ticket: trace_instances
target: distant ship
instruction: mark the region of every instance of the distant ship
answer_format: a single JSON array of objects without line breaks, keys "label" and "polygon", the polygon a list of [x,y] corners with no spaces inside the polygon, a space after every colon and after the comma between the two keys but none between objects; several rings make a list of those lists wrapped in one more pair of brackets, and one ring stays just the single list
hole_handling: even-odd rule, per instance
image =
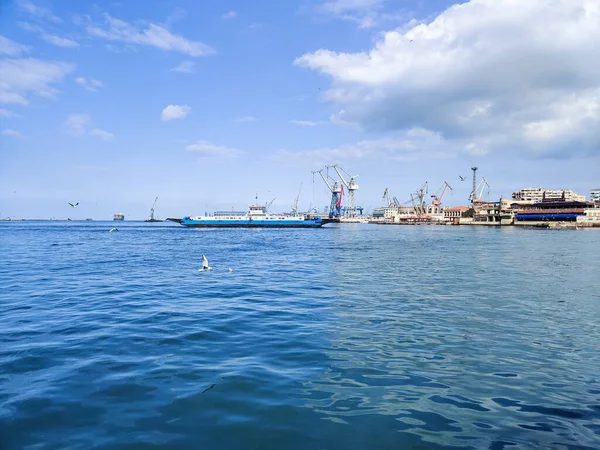
[{"label": "distant ship", "polygon": [[211,215],[191,217],[185,217],[181,219],[169,219],[177,222],[186,227],[229,228],[261,227],[264,228],[318,228],[331,221],[317,216],[307,214],[298,216],[296,215],[272,215],[268,213],[266,205],[249,206],[248,211],[218,211]]},{"label": "distant ship", "polygon": [[144,221],[147,222],[161,222],[164,221],[160,219],[156,219],[154,216],[154,208],[158,199],[158,197],[156,197],[154,202],[150,211],[150,216]]},{"label": "distant ship", "polygon": [[117,213],[113,215],[113,220],[118,221],[124,221],[125,216],[124,215],[123,213]]}]

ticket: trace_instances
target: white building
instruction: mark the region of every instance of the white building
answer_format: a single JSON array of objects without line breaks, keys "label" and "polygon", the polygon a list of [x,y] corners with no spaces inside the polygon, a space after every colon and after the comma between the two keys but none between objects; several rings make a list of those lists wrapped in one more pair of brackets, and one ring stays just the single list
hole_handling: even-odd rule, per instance
[{"label": "white building", "polygon": [[571,190],[553,190],[541,188],[523,188],[519,191],[511,193],[513,201],[527,203],[536,203],[544,201],[552,200],[579,201],[584,201],[586,200],[584,195],[580,195]]},{"label": "white building", "polygon": [[590,201],[595,202],[600,202],[600,189],[592,189],[590,192]]}]

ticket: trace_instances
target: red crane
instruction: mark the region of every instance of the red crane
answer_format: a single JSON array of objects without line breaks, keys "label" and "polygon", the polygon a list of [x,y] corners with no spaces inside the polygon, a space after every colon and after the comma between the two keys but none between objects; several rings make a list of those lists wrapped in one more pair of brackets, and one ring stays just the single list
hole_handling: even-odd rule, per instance
[{"label": "red crane", "polygon": [[[436,193],[431,195],[432,199],[432,204],[435,206],[440,206],[442,203],[443,197],[445,193],[447,188],[450,188],[450,190],[454,190],[453,189],[446,181],[442,186]],[[441,190],[441,195],[440,193]]]}]

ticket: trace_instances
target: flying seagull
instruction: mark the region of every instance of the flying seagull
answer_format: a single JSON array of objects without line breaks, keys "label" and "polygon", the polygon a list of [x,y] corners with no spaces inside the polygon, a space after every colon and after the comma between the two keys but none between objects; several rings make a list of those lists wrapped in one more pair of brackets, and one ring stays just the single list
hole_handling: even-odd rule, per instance
[{"label": "flying seagull", "polygon": [[466,179],[467,178],[459,175],[459,177],[461,181],[465,181]]},{"label": "flying seagull", "polygon": [[208,265],[208,260],[205,255],[202,255],[202,267],[203,268],[199,269],[199,272],[210,271],[214,270]]},{"label": "flying seagull", "polygon": [[110,229],[109,232],[119,231],[118,228],[114,227]]},{"label": "flying seagull", "polygon": [[78,206],[79,204],[79,202],[75,203],[75,204],[68,202],[69,205],[74,208]]}]

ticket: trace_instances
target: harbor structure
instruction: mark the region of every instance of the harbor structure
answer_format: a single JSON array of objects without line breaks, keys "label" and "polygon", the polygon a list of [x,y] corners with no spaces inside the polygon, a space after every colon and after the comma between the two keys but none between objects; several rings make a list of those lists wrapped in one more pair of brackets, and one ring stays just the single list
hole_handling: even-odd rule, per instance
[{"label": "harbor structure", "polygon": [[512,198],[514,202],[524,204],[528,203],[533,204],[548,201],[566,201],[585,202],[586,200],[585,196],[579,194],[572,190],[562,189],[564,190],[556,190],[541,188],[533,188],[529,187],[527,188],[522,188],[518,191],[512,193]]},{"label": "harbor structure", "polygon": [[590,200],[591,202],[600,203],[600,189],[592,189],[590,192]]}]

